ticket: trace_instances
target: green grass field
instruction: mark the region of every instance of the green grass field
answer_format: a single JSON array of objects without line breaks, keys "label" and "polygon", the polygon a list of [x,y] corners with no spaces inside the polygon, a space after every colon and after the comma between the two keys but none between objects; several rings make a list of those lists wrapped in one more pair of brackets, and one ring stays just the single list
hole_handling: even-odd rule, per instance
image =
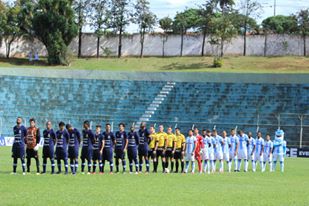
[{"label": "green grass field", "polygon": [[224,57],[223,62],[223,68],[212,68],[213,57],[172,57],[168,58],[152,57],[140,59],[141,58],[123,58],[119,59],[115,58],[103,58],[99,59],[93,58],[89,59],[85,58],[81,59],[74,59],[69,67],[61,66],[48,66],[44,59],[36,64],[29,64],[28,59],[0,59],[0,67],[5,68],[16,67],[47,68],[70,69],[96,70],[119,71],[151,72],[215,72],[238,73],[309,73],[309,58],[290,56],[285,57]]},{"label": "green grass field", "polygon": [[[285,174],[279,172],[271,173],[267,172],[263,173],[259,172],[213,174],[209,175],[191,174],[143,174],[135,175],[125,174],[83,175],[79,174],[75,176],[69,175],[42,175],[38,176],[34,173],[23,176],[20,171],[20,162],[18,166],[19,175],[10,175],[12,165],[12,161],[10,157],[10,147],[0,147],[0,205],[70,205],[174,205],[233,205],[237,206],[242,205],[284,205],[288,206],[295,205],[300,205],[304,206],[309,205],[309,177],[308,173],[309,169],[309,159],[286,159]],[[32,168],[34,172],[34,161]]]}]

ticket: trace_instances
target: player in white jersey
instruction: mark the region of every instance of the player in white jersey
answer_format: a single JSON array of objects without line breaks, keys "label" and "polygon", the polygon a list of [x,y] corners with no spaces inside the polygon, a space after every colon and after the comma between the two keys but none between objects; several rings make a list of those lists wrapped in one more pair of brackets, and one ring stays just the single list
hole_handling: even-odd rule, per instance
[{"label": "player in white jersey", "polygon": [[[229,155],[229,151],[230,141],[228,137],[227,138],[227,133],[228,132],[224,131],[222,133],[222,143],[223,141],[222,147],[223,157],[223,161],[226,161],[228,166],[228,172],[231,172],[231,164],[229,160],[230,160]],[[224,170],[224,166],[222,166],[222,173]]]},{"label": "player in white jersey", "polygon": [[273,166],[272,170],[275,171],[276,169],[276,165],[277,161],[280,161],[280,168],[281,172],[284,172],[284,157],[286,153],[286,142],[284,139],[284,131],[279,129],[278,129],[275,134],[275,139],[273,143]]},{"label": "player in white jersey", "polygon": [[264,141],[264,145],[263,158],[263,167],[262,172],[265,172],[266,168],[266,163],[268,162],[270,167],[270,171],[272,171],[272,152],[273,144],[271,140],[270,141],[270,136],[268,133],[266,136],[266,141]]},{"label": "player in white jersey", "polygon": [[[248,137],[247,154],[247,162],[248,162],[250,159],[252,163],[252,171],[255,171],[255,163],[254,159],[256,144],[255,140],[252,136],[252,133],[250,132],[248,133]],[[248,170],[248,166],[249,164],[248,163],[246,165],[245,171],[247,172]]]},{"label": "player in white jersey", "polygon": [[195,168],[195,156],[194,156],[196,145],[196,138],[193,134],[193,130],[189,130],[188,135],[186,139],[186,153],[185,158],[186,164],[185,173],[188,173],[189,165],[190,161],[192,166],[192,174],[194,174]]},{"label": "player in white jersey", "polygon": [[208,175],[210,172],[210,167],[209,154],[208,149],[209,151],[210,131],[208,130],[203,130],[203,142],[204,148],[202,148],[202,152],[203,168],[203,172],[206,173],[208,168]]},{"label": "player in white jersey", "polygon": [[263,168],[263,157],[264,143],[264,139],[262,137],[262,133],[260,132],[257,133],[256,143],[254,159],[254,173],[256,170],[256,166],[258,161],[260,163],[261,171]]},{"label": "player in white jersey", "polygon": [[[238,140],[238,159],[237,172],[239,172],[241,167],[241,163],[243,159],[245,166],[246,169],[248,163],[247,160],[247,150],[248,140],[248,136],[241,130],[239,131]],[[245,171],[246,173],[246,170]]]},{"label": "player in white jersey", "polygon": [[208,151],[209,159],[211,166],[211,172],[214,173],[216,169],[215,164],[215,154],[214,147],[216,143],[216,141],[211,135],[211,133],[208,129],[207,133],[208,139]]},{"label": "player in white jersey", "polygon": [[222,137],[217,134],[217,130],[215,128],[212,132],[212,135],[215,141],[214,147],[215,161],[215,169],[216,167],[216,162],[219,161],[220,165],[220,167],[219,172],[223,172],[223,157],[222,146],[223,142]]},{"label": "player in white jersey", "polygon": [[238,146],[238,138],[236,134],[235,135],[235,130],[233,129],[231,129],[229,139],[230,143],[229,156],[230,160],[229,161],[231,166],[232,164],[233,159],[234,161],[234,170],[236,173],[237,169],[237,162],[238,158],[237,160]]}]

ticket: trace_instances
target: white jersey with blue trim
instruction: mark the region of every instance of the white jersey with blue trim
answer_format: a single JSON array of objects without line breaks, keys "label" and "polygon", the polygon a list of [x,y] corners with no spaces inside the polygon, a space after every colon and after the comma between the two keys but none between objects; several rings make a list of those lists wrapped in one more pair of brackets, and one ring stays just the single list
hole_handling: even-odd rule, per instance
[{"label": "white jersey with blue trim", "polygon": [[275,137],[275,139],[273,143],[274,151],[274,153],[279,155],[283,155],[285,154],[284,147],[286,147],[286,141],[284,141],[282,137]]},{"label": "white jersey with blue trim", "polygon": [[248,138],[248,146],[247,147],[249,155],[250,154],[253,152],[254,147],[256,144],[256,142],[254,138],[252,137],[250,138]]},{"label": "white jersey with blue trim", "polygon": [[190,153],[194,152],[195,143],[196,141],[196,137],[194,136],[188,136],[186,139],[186,153],[188,154],[192,154]]},{"label": "white jersey with blue trim", "polygon": [[232,136],[231,134],[229,137],[230,145],[231,145],[230,149],[230,153],[234,154],[236,150],[237,145],[238,141],[239,143],[237,135]]},{"label": "white jersey with blue trim", "polygon": [[270,140],[267,141],[267,139],[264,143],[264,153],[266,154],[270,154],[273,147],[273,142]]},{"label": "white jersey with blue trim", "polygon": [[239,135],[238,138],[239,146],[239,150],[247,151],[248,136],[245,134],[242,136]]},{"label": "white jersey with blue trim", "polygon": [[210,137],[207,136],[203,137],[204,150],[205,149],[207,149],[208,151],[209,145],[209,138]]},{"label": "white jersey with blue trim", "polygon": [[214,137],[213,137],[215,141],[214,151],[215,153],[222,152],[222,141],[223,141],[221,136],[217,135]]},{"label": "white jersey with blue trim", "polygon": [[214,138],[211,136],[209,137],[207,137],[208,145],[209,143],[208,148],[208,152],[209,154],[213,154],[214,152],[214,146],[216,142]]},{"label": "white jersey with blue trim", "polygon": [[222,147],[222,151],[224,154],[228,154],[229,152],[230,139],[227,137],[223,138],[225,137],[222,137],[223,143]]},{"label": "white jersey with blue trim", "polygon": [[261,154],[262,148],[264,144],[264,139],[262,138],[257,138],[255,142],[256,144],[255,153],[259,156]]}]

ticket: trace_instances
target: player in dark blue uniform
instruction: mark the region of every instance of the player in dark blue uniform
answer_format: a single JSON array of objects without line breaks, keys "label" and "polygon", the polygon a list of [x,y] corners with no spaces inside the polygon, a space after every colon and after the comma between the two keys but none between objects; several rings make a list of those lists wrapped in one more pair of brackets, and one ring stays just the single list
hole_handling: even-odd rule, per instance
[{"label": "player in dark blue uniform", "polygon": [[134,172],[133,171],[133,160],[135,164],[136,174],[138,174],[138,166],[137,155],[137,147],[139,143],[139,138],[137,132],[134,131],[134,126],[131,126],[130,132],[127,134],[128,146],[128,157],[129,161],[130,173]]},{"label": "player in dark blue uniform", "polygon": [[142,172],[143,160],[145,160],[146,166],[146,172],[149,173],[149,167],[148,150],[148,145],[150,141],[149,134],[149,133],[146,127],[146,123],[144,122],[142,122],[140,126],[140,128],[138,132],[139,140],[138,148],[139,164],[139,172]]},{"label": "player in dark blue uniform", "polygon": [[47,158],[49,158],[51,162],[51,173],[54,174],[55,163],[54,158],[54,148],[56,141],[56,134],[52,128],[52,124],[51,121],[47,121],[46,124],[46,128],[43,132],[43,136],[44,140],[42,156],[43,158],[43,169],[42,174],[45,174],[46,172]]},{"label": "player in dark blue uniform", "polygon": [[64,122],[60,122],[59,125],[59,129],[56,133],[56,155],[58,170],[57,174],[60,174],[61,172],[61,160],[65,161],[64,162],[65,168],[65,174],[68,174],[68,161],[67,146],[69,139],[69,135],[66,129],[65,128],[65,124]]},{"label": "player in dark blue uniform", "polygon": [[115,142],[115,137],[113,133],[111,131],[111,125],[107,123],[105,129],[107,130],[102,134],[103,138],[102,140],[102,144],[101,148],[100,153],[102,156],[102,170],[103,174],[104,172],[105,161],[108,161],[110,165],[110,172],[112,175],[113,171],[113,150]]},{"label": "player in dark blue uniform", "polygon": [[94,137],[93,152],[93,174],[97,173],[96,172],[97,163],[99,163],[99,169],[100,173],[103,173],[102,160],[102,155],[100,154],[100,150],[103,138],[101,131],[101,125],[96,125],[96,132]]},{"label": "player in dark blue uniform", "polygon": [[70,159],[70,166],[72,174],[76,174],[78,167],[78,161],[79,149],[81,141],[81,135],[78,129],[74,128],[73,127],[72,125],[68,124],[67,123],[66,127],[69,134],[68,158]]},{"label": "player in dark blue uniform", "polygon": [[82,164],[81,171],[83,175],[84,173],[85,163],[87,159],[88,167],[88,173],[86,174],[91,174],[92,158],[93,148],[94,138],[94,134],[90,128],[90,125],[89,121],[84,121],[83,128],[84,126],[84,130],[82,131],[83,143],[81,156]]},{"label": "player in dark blue uniform", "polygon": [[13,167],[13,173],[11,174],[16,174],[17,164],[18,158],[20,158],[22,166],[22,170],[24,175],[26,174],[25,171],[25,139],[27,134],[27,130],[22,124],[22,118],[20,117],[18,117],[16,121],[16,126],[14,126],[13,130],[14,136],[14,140],[12,148]]},{"label": "player in dark blue uniform", "polygon": [[126,166],[125,152],[127,149],[128,144],[127,135],[125,131],[124,132],[125,126],[125,124],[123,123],[121,123],[117,126],[119,126],[119,131],[117,131],[115,136],[116,138],[115,153],[116,171],[118,174],[119,170],[119,160],[121,160],[122,161],[123,171],[125,174]]}]

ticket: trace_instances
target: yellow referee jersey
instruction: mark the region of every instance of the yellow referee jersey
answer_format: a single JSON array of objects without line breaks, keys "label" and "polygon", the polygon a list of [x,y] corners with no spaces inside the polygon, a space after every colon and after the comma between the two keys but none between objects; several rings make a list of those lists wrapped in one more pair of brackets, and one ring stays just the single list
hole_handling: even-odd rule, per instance
[{"label": "yellow referee jersey", "polygon": [[185,143],[185,136],[182,134],[178,134],[180,135],[176,135],[176,149],[181,149],[182,148],[182,144]]},{"label": "yellow referee jersey", "polygon": [[171,133],[172,134],[167,134],[167,138],[168,142],[167,143],[167,147],[172,148],[174,147],[174,142],[176,141],[176,137],[175,134]]},{"label": "yellow referee jersey", "polygon": [[154,149],[156,140],[157,138],[157,134],[155,133],[153,133],[148,136],[152,139],[151,140],[149,144],[149,148],[151,149]]},{"label": "yellow referee jersey", "polygon": [[167,139],[167,134],[164,132],[158,132],[156,136],[156,142],[158,142],[158,147],[161,148],[165,146],[165,142]]}]

